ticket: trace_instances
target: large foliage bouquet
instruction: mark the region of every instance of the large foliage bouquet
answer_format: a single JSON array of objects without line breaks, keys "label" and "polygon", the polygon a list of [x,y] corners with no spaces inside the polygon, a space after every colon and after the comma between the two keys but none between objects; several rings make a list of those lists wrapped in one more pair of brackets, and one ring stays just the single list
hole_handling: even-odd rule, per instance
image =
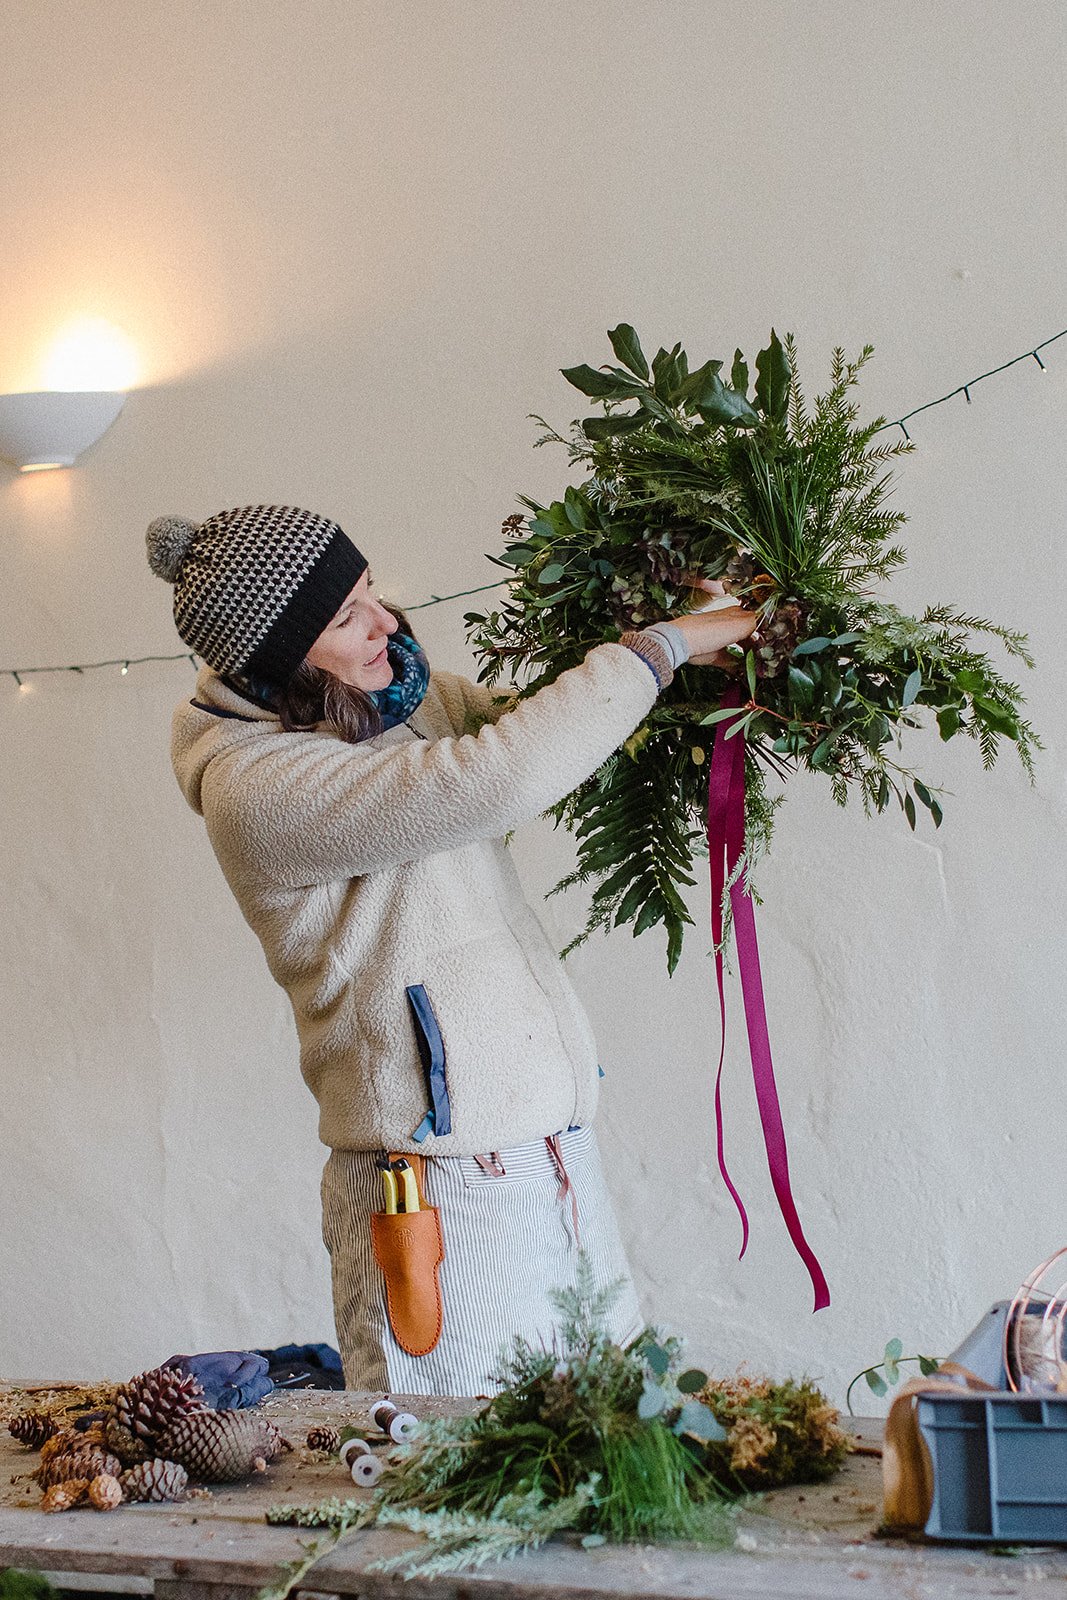
[{"label": "large foliage bouquet", "polygon": [[[717,578],[737,601],[760,612],[757,644],[730,647],[731,667],[683,665],[637,730],[589,780],[545,813],[576,835],[578,865],[548,893],[590,880],[595,884],[586,928],[561,952],[565,956],[598,928],[632,923],[635,936],[658,922],[666,928],[668,971],[674,973],[690,918],[679,888],[692,883],[693,855],[705,853],[709,754],[717,722],[730,719],[728,737],[744,739],[745,847],[734,880],[766,851],[781,794],[766,784],[803,768],[825,776],[838,803],[857,793],[867,814],[898,804],[912,829],[920,808],[940,827],[943,795],[901,759],[902,733],[933,717],[943,740],[965,735],[977,742],[985,767],[994,765],[1002,739],[1012,741],[1028,774],[1040,741],[1023,715],[1022,691],[999,671],[974,636],[994,637],[1011,657],[1032,667],[1024,634],[940,604],[910,616],[873,590],[906,559],[894,536],[906,516],[886,509],[890,460],[914,447],[906,438],[874,442],[886,419],[859,424],[850,391],[874,349],[868,344],[853,362],[834,349],[830,388],[809,407],[802,391],[793,336],[772,337],[756,359],[754,384],[740,349],[724,382],[721,360],[707,360],[693,372],[679,343],[647,361],[634,328],[622,323],[608,333],[618,365],[561,369],[567,380],[604,410],[572,423],[569,440],[535,415],[546,431],[535,443],[559,442],[588,476],[549,506],[519,495],[529,514],[506,518],[504,551],[490,559],[513,572],[507,598],[497,610],[464,615],[484,683],[525,673],[520,699],[580,662],[591,646],[686,609],[693,576]],[[728,883],[723,895],[723,943],[729,929]]]}]

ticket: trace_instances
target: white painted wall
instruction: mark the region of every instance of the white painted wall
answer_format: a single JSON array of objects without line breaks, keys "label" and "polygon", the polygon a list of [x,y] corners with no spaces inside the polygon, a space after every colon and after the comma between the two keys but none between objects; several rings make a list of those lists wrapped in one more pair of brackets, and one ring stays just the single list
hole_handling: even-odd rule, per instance
[{"label": "white painted wall", "polygon": [[[757,352],[771,325],[796,332],[811,392],[824,385],[832,345],[877,347],[862,393],[866,415],[898,415],[1059,330],[1063,315],[1065,14],[1052,0],[753,3],[684,0],[372,5],[363,0],[147,5],[8,0],[2,79],[0,391],[35,387],[50,338],[77,313],[123,326],[143,358],[142,381],[115,427],[73,472],[0,478],[0,668],[176,650],[167,590],[146,568],[142,533],[151,516],[271,499],[322,508],[347,527],[402,604],[486,582],[515,494],[558,495],[567,481],[565,453],[533,449],[535,411],[564,426],[582,405],[557,368],[610,358],[604,330],[628,319],[650,345],[682,339],[694,359]],[[1033,792],[1012,757],[985,777],[975,751],[924,741],[927,775],[952,789],[941,834],[838,810],[815,782],[795,783],[761,885],[764,965],[797,1197],[832,1284],[833,1307],[816,1317],[767,1182],[735,1006],[727,1088],[730,1152],[754,1221],[748,1256],[713,1163],[711,1073],[718,1046],[704,886],[690,892],[697,929],[671,982],[661,935],[600,937],[570,959],[608,1068],[600,1130],[646,1310],[715,1366],[816,1374],[836,1393],[892,1336],[940,1354],[1066,1234],[1062,1073],[1064,417],[1067,341],[1048,352],[1046,376],[1027,361],[913,423],[919,449],[896,470],[912,560],[895,593],[913,606],[940,598],[1030,629],[1040,668],[1028,685],[1047,748]],[[299,1078],[291,1016],[168,768],[169,713],[193,676],[180,664],[0,683],[2,783],[0,1374],[122,1378],[175,1352],[334,1338],[319,1218],[315,1105]],[[573,861],[567,836],[535,823],[513,845],[529,894],[561,948],[583,920],[583,896],[540,900]],[[476,675],[457,601],[414,613],[433,662]]]}]

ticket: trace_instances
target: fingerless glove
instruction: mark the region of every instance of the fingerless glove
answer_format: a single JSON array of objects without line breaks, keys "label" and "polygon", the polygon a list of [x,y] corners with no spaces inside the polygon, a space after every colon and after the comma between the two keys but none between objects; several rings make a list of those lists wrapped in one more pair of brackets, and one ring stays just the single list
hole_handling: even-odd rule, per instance
[{"label": "fingerless glove", "polygon": [[637,630],[625,630],[618,641],[640,655],[653,672],[660,691],[672,681],[675,668],[689,658],[688,642],[682,630],[667,622],[658,622]]}]

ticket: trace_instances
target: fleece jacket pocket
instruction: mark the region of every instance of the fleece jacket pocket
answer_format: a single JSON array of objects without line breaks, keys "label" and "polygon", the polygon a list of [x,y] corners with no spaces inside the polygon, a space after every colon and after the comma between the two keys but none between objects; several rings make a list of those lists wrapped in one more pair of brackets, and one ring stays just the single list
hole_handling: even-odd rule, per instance
[{"label": "fleece jacket pocket", "polygon": [[439,1136],[450,1134],[452,1129],[444,1044],[437,1018],[424,985],[407,985],[405,989],[415,1026],[418,1046],[427,1085],[429,1107],[423,1120],[411,1135],[414,1140],[421,1143],[430,1133]]}]

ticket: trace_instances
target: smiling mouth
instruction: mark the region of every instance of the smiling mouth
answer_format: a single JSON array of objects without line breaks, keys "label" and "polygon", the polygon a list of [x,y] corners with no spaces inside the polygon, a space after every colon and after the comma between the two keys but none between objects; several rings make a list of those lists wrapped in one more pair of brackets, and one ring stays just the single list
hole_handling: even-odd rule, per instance
[{"label": "smiling mouth", "polygon": [[372,665],[376,664],[386,656],[387,652],[387,646],[383,646],[382,650],[375,657],[370,659],[367,664]]}]

